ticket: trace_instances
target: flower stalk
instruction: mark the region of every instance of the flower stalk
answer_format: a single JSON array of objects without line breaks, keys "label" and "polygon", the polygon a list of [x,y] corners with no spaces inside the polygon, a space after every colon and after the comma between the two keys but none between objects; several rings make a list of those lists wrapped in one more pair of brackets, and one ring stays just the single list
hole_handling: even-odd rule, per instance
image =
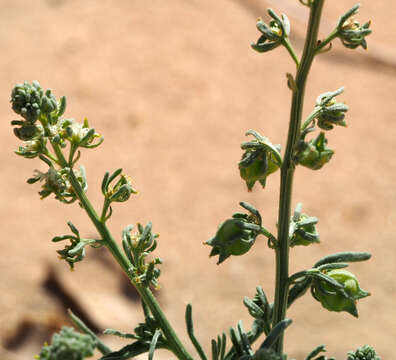
[{"label": "flower stalk", "polygon": [[[293,93],[288,136],[285,154],[281,168],[281,178],[278,219],[278,246],[276,249],[276,281],[274,305],[273,327],[285,319],[286,315],[289,288],[288,284],[289,274],[289,225],[291,213],[291,208],[293,181],[295,166],[293,159],[293,153],[300,134],[301,122],[307,78],[315,55],[319,27],[324,0],[317,0],[312,2],[310,9],[310,14],[306,39],[302,57],[295,78],[295,83],[297,88]],[[274,344],[275,351],[281,355],[283,354],[283,332]]]}]

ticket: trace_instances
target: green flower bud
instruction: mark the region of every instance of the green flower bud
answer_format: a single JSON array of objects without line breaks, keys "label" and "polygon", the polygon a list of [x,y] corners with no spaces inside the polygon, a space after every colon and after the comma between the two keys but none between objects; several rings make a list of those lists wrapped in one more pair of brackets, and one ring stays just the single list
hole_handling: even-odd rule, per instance
[{"label": "green flower bud", "polygon": [[46,143],[47,139],[45,138],[41,138],[33,140],[25,141],[22,146],[19,147],[18,151],[14,152],[18,155],[22,156],[26,158],[34,158],[38,156],[45,151],[46,147]]},{"label": "green flower bud", "polygon": [[334,311],[338,312],[345,311],[358,318],[358,314],[356,306],[356,301],[362,298],[369,296],[370,294],[360,288],[359,283],[355,275],[348,271],[342,269],[330,270],[326,275],[334,280],[343,286],[343,289],[337,288],[334,287],[324,280],[317,280],[313,285],[312,292],[316,300],[317,300],[321,303],[323,307],[330,311]]},{"label": "green flower bud", "polygon": [[[128,200],[132,194],[137,194],[137,192],[132,186],[132,181],[130,177],[122,173],[122,169],[118,169],[111,175],[107,172],[104,177],[102,184],[102,192],[105,197],[111,202],[124,202]],[[111,184],[118,176],[118,180],[116,181],[114,186],[111,186]]]},{"label": "green flower bud", "polygon": [[258,133],[250,129],[246,134],[249,135],[253,135],[256,139],[252,141],[242,143],[241,148],[245,151],[239,164],[240,176],[245,181],[250,192],[257,181],[265,188],[267,176],[276,171],[277,171],[281,164],[281,158],[279,153],[280,149],[280,145],[274,145],[269,142],[268,138],[262,136]]},{"label": "green flower bud", "polygon": [[334,125],[343,126],[347,126],[344,120],[345,116],[345,112],[348,112],[349,107],[343,103],[337,103],[335,97],[343,92],[345,88],[341,88],[333,92],[327,92],[322,94],[318,97],[316,101],[316,105],[318,112],[317,119],[319,127],[324,130],[329,130],[333,129]]},{"label": "green flower bud", "polygon": [[305,214],[301,213],[302,204],[300,202],[296,207],[293,217],[291,219],[291,224],[290,229],[293,229],[293,233],[290,239],[290,246],[293,247],[299,245],[306,246],[310,245],[314,243],[320,243],[319,235],[316,229],[316,225],[319,220],[315,217],[311,217]]},{"label": "green flower bud", "polygon": [[41,112],[45,114],[49,114],[56,110],[58,106],[57,101],[55,97],[52,93],[50,89],[48,89],[43,96],[41,100]]},{"label": "green flower bud", "polygon": [[15,120],[11,122],[11,125],[20,125],[19,129],[18,127],[13,129],[15,136],[21,140],[26,141],[32,140],[38,137],[43,135],[44,132],[42,127],[41,124],[33,124],[29,122],[25,121],[23,121]]},{"label": "green flower bud", "polygon": [[348,352],[347,356],[348,354],[347,360],[381,360],[381,359],[377,354],[375,350],[370,346],[368,345],[364,345],[353,352],[353,351]]},{"label": "green flower bud", "polygon": [[275,352],[272,348],[267,348],[263,349],[259,349],[251,358],[251,360],[282,360],[281,356]]},{"label": "green flower bud", "polygon": [[367,49],[367,43],[365,37],[371,34],[372,30],[369,28],[371,23],[370,21],[361,26],[359,22],[355,20],[352,16],[358,12],[360,5],[356,5],[340,18],[337,27],[338,31],[338,35],[340,39],[344,46],[351,49],[355,49],[360,46],[365,49]]},{"label": "green flower bud", "polygon": [[32,85],[25,81],[23,84],[17,84],[13,89],[11,95],[11,100],[12,108],[15,112],[23,117],[27,121],[32,123],[37,120],[41,112],[40,108],[41,106],[41,99],[43,95],[43,91],[41,87],[37,81],[33,81]]},{"label": "green flower bud", "polygon": [[269,24],[270,25],[265,24],[261,18],[258,19],[256,26],[258,30],[262,33],[262,36],[258,39],[256,43],[251,45],[253,49],[259,52],[266,52],[276,48],[282,44],[282,40],[288,37],[290,33],[290,22],[287,16],[283,13],[280,18],[272,9],[268,9],[268,12],[272,19]]},{"label": "green flower bud", "polygon": [[63,327],[60,333],[53,334],[51,345],[45,345],[40,352],[36,359],[41,360],[82,360],[93,355],[95,349],[97,344],[95,340],[93,340],[91,336],[79,333],[68,327]]},{"label": "green flower bud", "polygon": [[299,164],[314,170],[317,170],[323,167],[323,165],[330,161],[335,151],[327,147],[327,140],[325,136],[324,132],[320,132],[320,134],[316,138],[312,139],[308,142],[302,141],[297,147],[295,158],[296,162]]},{"label": "green flower bud", "polygon": [[228,219],[221,224],[215,236],[204,243],[213,247],[209,257],[219,255],[219,259],[217,264],[219,264],[232,255],[238,256],[244,254],[250,250],[260,232],[261,222],[261,217],[258,211],[251,205],[247,203],[241,203],[239,204],[251,213],[250,215],[238,213],[234,214],[231,219]]}]

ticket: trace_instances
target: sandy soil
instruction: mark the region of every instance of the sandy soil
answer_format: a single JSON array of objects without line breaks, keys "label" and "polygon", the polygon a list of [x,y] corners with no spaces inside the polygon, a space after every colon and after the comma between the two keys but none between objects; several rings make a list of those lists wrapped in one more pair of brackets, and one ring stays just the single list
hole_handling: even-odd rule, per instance
[{"label": "sandy soil", "polygon": [[[258,188],[248,194],[236,168],[242,151],[238,147],[247,129],[256,129],[276,143],[285,144],[290,98],[284,73],[293,71],[293,65],[283,48],[262,56],[249,49],[249,43],[258,37],[254,21],[268,6],[287,13],[292,20],[293,42],[300,53],[308,11],[295,0],[207,0],[169,1],[85,0],[2,0],[0,16],[0,46],[2,50],[0,80],[1,145],[0,214],[2,221],[0,301],[0,335],[4,350],[0,358],[14,360],[32,358],[55,329],[68,322],[64,309],[70,306],[78,308],[98,330],[108,327],[129,331],[141,320],[139,303],[123,276],[104,251],[89,251],[87,259],[72,272],[57,259],[51,237],[67,232],[66,220],[72,220],[86,236],[94,236],[94,231],[87,218],[77,205],[65,206],[51,199],[40,201],[37,186],[28,186],[25,181],[34,169],[43,167],[37,160],[28,161],[12,154],[19,144],[8,123],[15,118],[9,107],[9,93],[15,83],[34,79],[68,97],[67,116],[82,120],[85,116],[106,138],[99,150],[83,152],[82,162],[87,168],[90,187],[88,193],[95,205],[101,204],[99,185],[104,172],[121,167],[131,175],[139,194],[128,203],[117,206],[110,227],[118,237],[126,224],[153,221],[154,229],[161,234],[157,255],[164,259],[159,299],[180,334],[184,334],[184,308],[187,303],[193,302],[197,333],[208,349],[210,339],[242,318],[247,325],[251,320],[242,304],[243,295],[253,296],[255,287],[260,284],[272,299],[274,254],[259,240],[252,253],[217,266],[202,243],[213,235],[219,223],[237,210],[239,201],[250,201],[260,209],[266,225],[275,231],[279,175],[272,175],[264,192]],[[343,250],[368,250],[374,257],[369,263],[353,265],[363,287],[373,295],[359,304],[360,317],[358,321],[347,314],[326,312],[309,295],[299,301],[289,313],[295,324],[287,331],[286,348],[291,356],[301,360],[316,344],[327,343],[329,354],[343,360],[347,351],[365,343],[373,344],[385,360],[392,358],[396,324],[395,239],[396,113],[394,102],[396,88],[395,5],[389,0],[378,2],[363,1],[360,20],[372,19],[375,32],[369,39],[369,51],[349,51],[334,42],[334,51],[317,59],[308,88],[306,113],[310,112],[317,94],[345,85],[346,91],[342,98],[350,105],[347,128],[338,128],[329,134],[329,144],[337,151],[332,161],[320,173],[298,168],[294,200],[303,202],[308,213],[318,217],[322,243],[316,246],[292,249],[291,270],[307,268],[324,255]],[[321,34],[327,34],[342,12],[353,5],[353,0],[327,3]],[[158,359],[171,359],[170,353],[159,353]],[[108,338],[109,345],[121,346],[116,339]]]}]

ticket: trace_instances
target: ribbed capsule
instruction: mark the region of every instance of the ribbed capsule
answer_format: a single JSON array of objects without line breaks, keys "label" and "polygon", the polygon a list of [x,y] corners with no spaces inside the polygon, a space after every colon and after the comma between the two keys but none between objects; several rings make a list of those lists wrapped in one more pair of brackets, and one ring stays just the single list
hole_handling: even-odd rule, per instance
[{"label": "ribbed capsule", "polygon": [[314,282],[312,289],[313,294],[315,299],[321,303],[323,307],[330,311],[342,312],[343,311],[347,312],[356,317],[358,317],[358,312],[356,306],[356,301],[370,295],[371,294],[361,289],[358,281],[355,275],[348,271],[341,269],[334,269],[325,274],[342,286],[340,287],[336,287],[327,282],[321,280]]}]

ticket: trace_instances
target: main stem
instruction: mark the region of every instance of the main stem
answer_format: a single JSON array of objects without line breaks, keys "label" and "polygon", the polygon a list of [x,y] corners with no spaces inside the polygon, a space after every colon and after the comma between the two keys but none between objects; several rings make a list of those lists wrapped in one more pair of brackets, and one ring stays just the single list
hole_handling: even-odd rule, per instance
[{"label": "main stem", "polygon": [[[179,360],[194,360],[187,351],[181,342],[167,319],[155,297],[148,287],[138,284],[136,284],[130,272],[131,264],[114,239],[106,225],[104,220],[100,219],[98,215],[80,185],[71,168],[69,175],[69,180],[82,206],[85,210],[110,251],[139,293],[141,297],[150,309],[154,317],[158,322],[160,327],[169,343],[172,350]],[[52,144],[55,152],[62,167],[68,167],[69,165],[64,157],[60,147],[56,144]]]},{"label": "main stem", "polygon": [[[286,149],[281,170],[281,179],[278,222],[278,246],[276,249],[276,283],[273,316],[273,326],[285,319],[287,307],[287,302],[289,286],[289,225],[291,213],[291,206],[293,179],[295,169],[295,165],[293,161],[293,154],[295,146],[300,134],[301,122],[305,90],[307,77],[315,55],[315,51],[317,43],[318,32],[324,0],[314,0],[310,8],[310,15],[306,39],[303,53],[300,64],[298,67],[295,81],[297,89],[293,92],[288,136]],[[274,346],[275,351],[282,356],[283,352],[283,333],[277,340]]]}]

